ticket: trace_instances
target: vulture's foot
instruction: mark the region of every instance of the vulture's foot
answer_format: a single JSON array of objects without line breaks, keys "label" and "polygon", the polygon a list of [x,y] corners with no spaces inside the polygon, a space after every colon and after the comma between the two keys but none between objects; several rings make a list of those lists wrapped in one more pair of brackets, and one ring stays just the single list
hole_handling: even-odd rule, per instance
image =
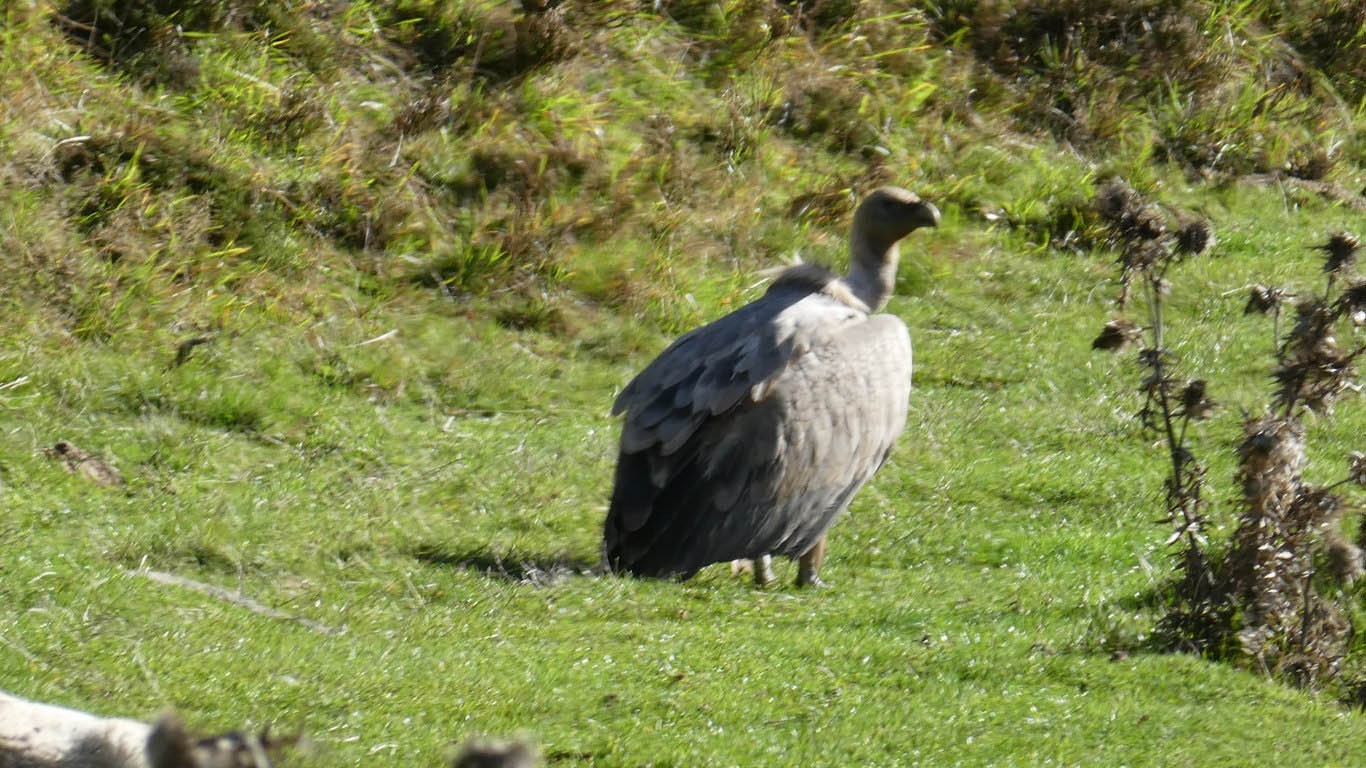
[{"label": "vulture's foot", "polygon": [[745,559],[731,561],[731,570],[733,575],[753,572],[755,586],[762,587],[767,586],[775,581],[771,563],[772,559],[770,555],[764,555],[753,560]]},{"label": "vulture's foot", "polygon": [[820,579],[818,574],[820,566],[823,561],[826,547],[826,541],[823,536],[812,548],[798,559],[798,572],[796,583],[797,587],[807,587],[820,588],[828,586],[825,582]]}]

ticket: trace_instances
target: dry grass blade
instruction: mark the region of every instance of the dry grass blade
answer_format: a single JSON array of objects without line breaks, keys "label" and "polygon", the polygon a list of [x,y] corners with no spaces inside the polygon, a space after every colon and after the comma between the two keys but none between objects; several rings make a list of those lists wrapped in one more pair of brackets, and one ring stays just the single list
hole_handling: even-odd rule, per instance
[{"label": "dry grass blade", "polygon": [[145,569],[129,570],[130,575],[140,576],[156,583],[186,588],[243,608],[253,613],[275,619],[285,620],[297,623],[315,632],[327,635],[342,635],[344,631],[263,604],[252,598],[234,592],[222,587],[170,573]]}]

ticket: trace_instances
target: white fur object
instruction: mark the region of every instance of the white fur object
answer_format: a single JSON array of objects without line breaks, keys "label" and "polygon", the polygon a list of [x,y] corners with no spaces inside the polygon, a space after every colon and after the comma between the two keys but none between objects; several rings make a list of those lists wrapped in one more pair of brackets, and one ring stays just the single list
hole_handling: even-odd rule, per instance
[{"label": "white fur object", "polygon": [[50,766],[65,768],[143,768],[149,766],[146,749],[153,726],[147,723],[121,718],[104,718],[84,712],[30,701],[0,692],[0,765],[39,768]]}]

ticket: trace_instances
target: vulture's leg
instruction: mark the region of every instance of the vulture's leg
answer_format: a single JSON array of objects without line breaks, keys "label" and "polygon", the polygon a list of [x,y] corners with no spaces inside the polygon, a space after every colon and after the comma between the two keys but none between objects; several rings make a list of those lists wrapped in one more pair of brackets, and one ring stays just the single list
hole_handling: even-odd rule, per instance
[{"label": "vulture's leg", "polygon": [[753,562],[755,585],[761,587],[766,586],[774,581],[774,575],[772,569],[772,556],[768,554],[764,554],[754,560]]},{"label": "vulture's leg", "polygon": [[809,586],[820,588],[827,585],[818,577],[818,572],[824,557],[826,548],[826,539],[823,535],[819,541],[807,552],[799,558],[796,585],[800,587]]}]

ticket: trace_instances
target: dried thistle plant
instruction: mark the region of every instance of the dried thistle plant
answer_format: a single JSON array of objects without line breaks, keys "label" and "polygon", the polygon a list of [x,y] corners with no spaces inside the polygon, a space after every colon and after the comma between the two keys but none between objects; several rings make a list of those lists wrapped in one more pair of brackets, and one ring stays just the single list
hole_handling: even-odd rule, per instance
[{"label": "dried thistle plant", "polygon": [[1204,550],[1203,528],[1206,503],[1203,497],[1206,467],[1196,459],[1187,442],[1187,426],[1212,415],[1214,404],[1207,394],[1205,381],[1196,379],[1180,383],[1170,370],[1175,362],[1165,343],[1164,306],[1173,291],[1168,270],[1187,256],[1207,253],[1214,244],[1214,231],[1207,220],[1187,220],[1172,232],[1163,210],[1122,181],[1110,181],[1098,191],[1093,205],[1098,215],[1107,225],[1109,243],[1119,250],[1120,290],[1116,303],[1124,310],[1137,292],[1149,316],[1144,326],[1122,317],[1109,321],[1092,343],[1092,349],[1116,351],[1141,342],[1137,360],[1145,372],[1139,388],[1145,401],[1137,416],[1144,426],[1161,434],[1168,452],[1171,470],[1165,482],[1167,514],[1163,521],[1172,527],[1166,544],[1182,544],[1183,595],[1206,594],[1213,579]]},{"label": "dried thistle plant", "polygon": [[[1177,545],[1178,577],[1162,629],[1173,646],[1218,656],[1251,659],[1268,672],[1311,687],[1340,675],[1352,629],[1345,610],[1321,591],[1321,581],[1347,586],[1366,576],[1366,524],[1357,542],[1348,541],[1340,526],[1348,506],[1334,491],[1338,484],[1366,484],[1366,454],[1353,454],[1348,480],[1326,487],[1308,485],[1301,476],[1307,460],[1302,410],[1328,413],[1337,399],[1356,390],[1354,363],[1362,348],[1345,349],[1341,339],[1356,338],[1343,325],[1356,322],[1353,313],[1366,313],[1366,283],[1352,280],[1357,239],[1341,232],[1322,246],[1329,287],[1323,296],[1304,296],[1295,306],[1295,325],[1280,339],[1279,315],[1292,295],[1283,289],[1257,285],[1249,293],[1244,311],[1276,317],[1275,410],[1247,421],[1238,451],[1241,517],[1224,555],[1212,556],[1205,540],[1206,470],[1187,441],[1187,426],[1212,416],[1215,406],[1204,379],[1178,379],[1172,371],[1178,363],[1165,345],[1164,305],[1172,291],[1170,269],[1183,258],[1208,252],[1215,239],[1208,223],[1190,220],[1173,228],[1163,218],[1162,209],[1122,182],[1111,182],[1098,192],[1094,208],[1109,229],[1109,243],[1119,251],[1121,309],[1137,303],[1148,314],[1142,325],[1121,316],[1109,321],[1092,343],[1092,349],[1116,351],[1138,344],[1138,361],[1144,372],[1139,389],[1145,400],[1138,419],[1163,439],[1171,465],[1165,484],[1167,545]],[[1339,295],[1332,295],[1335,282],[1348,284]]]},{"label": "dried thistle plant", "polygon": [[[1330,275],[1324,296],[1305,296],[1295,305],[1295,325],[1278,342],[1272,412],[1247,422],[1239,450],[1238,480],[1243,490],[1239,522],[1229,550],[1216,569],[1211,603],[1169,615],[1169,625],[1191,630],[1193,614],[1210,621],[1196,635],[1207,649],[1222,649],[1253,660],[1264,669],[1304,686],[1316,686],[1340,676],[1353,630],[1347,612],[1326,586],[1349,587],[1366,575],[1366,527],[1359,528],[1359,540],[1351,543],[1340,529],[1349,504],[1333,490],[1342,485],[1366,483],[1366,454],[1352,454],[1347,478],[1330,486],[1312,486],[1301,479],[1307,460],[1305,427],[1299,416],[1305,410],[1327,415],[1340,397],[1357,391],[1355,361],[1364,348],[1345,349],[1341,339],[1353,338],[1354,313],[1366,295],[1358,280],[1334,296],[1335,277],[1351,278],[1357,238],[1340,232],[1319,248],[1326,254],[1323,270]],[[1244,311],[1278,315],[1287,292],[1256,285]]]},{"label": "dried thistle plant", "polygon": [[[1358,238],[1339,232],[1318,248],[1326,254],[1323,271],[1329,274],[1325,295],[1304,297],[1295,305],[1296,321],[1278,347],[1273,402],[1277,412],[1248,422],[1239,452],[1241,462],[1238,476],[1243,488],[1243,512],[1230,550],[1221,569],[1221,588],[1233,605],[1227,615],[1240,617],[1228,630],[1235,633],[1240,651],[1300,685],[1315,686],[1340,675],[1352,631],[1345,609],[1322,592],[1322,577],[1348,587],[1366,574],[1365,539],[1350,543],[1340,529],[1348,505],[1333,489],[1366,476],[1366,458],[1353,453],[1347,478],[1327,487],[1305,484],[1300,475],[1307,462],[1301,409],[1327,414],[1342,395],[1358,391],[1355,362],[1364,347],[1345,350],[1340,339],[1351,338],[1351,330],[1343,331],[1366,294],[1356,281],[1334,297],[1336,278],[1351,278]],[[1249,300],[1248,311],[1278,310],[1283,291],[1257,287]]]}]

